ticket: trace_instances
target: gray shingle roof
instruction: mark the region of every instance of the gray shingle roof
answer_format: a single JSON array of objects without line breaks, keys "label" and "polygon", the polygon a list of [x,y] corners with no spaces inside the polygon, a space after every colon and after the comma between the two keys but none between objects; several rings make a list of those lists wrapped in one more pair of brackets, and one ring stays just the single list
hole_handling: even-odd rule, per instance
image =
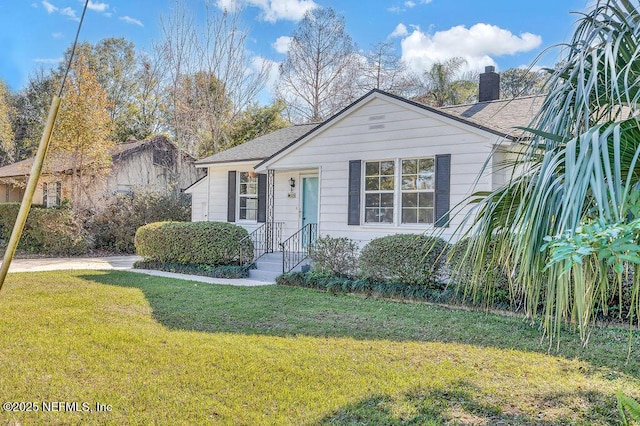
[{"label": "gray shingle roof", "polygon": [[514,137],[518,137],[522,136],[522,130],[516,128],[517,126],[524,127],[528,127],[540,109],[545,99],[545,95],[538,95],[536,96],[528,96],[511,99],[498,100],[471,104],[442,107],[440,109],[445,112],[465,120]]},{"label": "gray shingle roof", "polygon": [[[528,126],[544,102],[545,96],[530,96],[517,98],[435,108],[408,100],[388,93],[382,92],[387,95],[449,117],[464,123],[490,131],[502,136],[517,138],[523,133],[517,126],[524,127]],[[323,123],[291,126],[254,139],[240,145],[197,161],[196,165],[204,165],[245,161],[264,161],[288,147],[296,141],[316,128],[328,124],[332,118]],[[349,106],[335,116],[340,115],[352,106]]]},{"label": "gray shingle roof", "polygon": [[[118,144],[113,147],[110,152],[115,162],[123,158],[149,146],[153,146],[160,145],[164,143],[173,144],[167,137],[159,135],[141,141],[133,140]],[[36,157],[32,157],[0,168],[0,178],[20,177],[29,175],[34,161]],[[59,172],[63,172],[73,168],[73,163],[70,156],[50,154],[45,158],[44,173]]]},{"label": "gray shingle roof", "polygon": [[203,165],[241,161],[245,161],[262,160],[269,157],[291,143],[309,132],[319,125],[319,123],[296,125],[281,129],[246,142],[240,145],[210,156],[197,161],[195,165]]}]

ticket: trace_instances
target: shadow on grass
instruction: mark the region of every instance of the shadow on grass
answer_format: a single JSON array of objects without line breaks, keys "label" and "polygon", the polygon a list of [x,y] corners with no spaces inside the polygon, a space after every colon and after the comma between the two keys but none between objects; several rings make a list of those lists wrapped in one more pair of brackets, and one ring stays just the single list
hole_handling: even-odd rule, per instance
[{"label": "shadow on grass", "polygon": [[[344,407],[319,421],[317,425],[359,425],[368,424],[391,425],[427,425],[460,424],[517,425],[610,424],[616,421],[611,417],[616,415],[616,407],[613,403],[603,405],[604,395],[587,395],[583,392],[576,392],[569,394],[563,394],[561,399],[542,401],[543,406],[529,406],[526,414],[511,404],[506,404],[511,412],[506,412],[499,406],[482,401],[482,395],[477,388],[466,382],[453,383],[448,389],[439,388],[426,391],[419,389],[394,397],[383,395],[374,396]],[[583,412],[585,400],[599,404],[598,408]],[[556,418],[547,418],[541,413],[550,409],[555,414]]]},{"label": "shadow on grass", "polygon": [[[599,328],[592,331],[588,348],[582,347],[576,331],[567,330],[563,335],[559,351],[550,350],[539,329],[518,317],[510,317],[442,308],[418,303],[393,302],[356,296],[330,294],[302,288],[277,286],[240,287],[199,283],[118,271],[104,271],[99,273],[79,274],[80,278],[102,284],[141,289],[152,308],[155,319],[167,328],[205,332],[221,332],[278,336],[347,337],[363,340],[421,341],[468,344],[477,346],[538,352],[583,360],[596,367],[605,367],[609,378],[614,379],[622,373],[640,378],[640,358],[633,353],[627,365],[629,331],[621,328]],[[634,350],[640,349],[640,337],[635,333]]]}]

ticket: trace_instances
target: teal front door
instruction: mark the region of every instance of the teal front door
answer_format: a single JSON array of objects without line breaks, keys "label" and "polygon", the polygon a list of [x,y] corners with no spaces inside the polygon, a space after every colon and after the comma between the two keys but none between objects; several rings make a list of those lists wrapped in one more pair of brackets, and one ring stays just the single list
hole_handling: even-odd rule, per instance
[{"label": "teal front door", "polygon": [[306,229],[302,236],[302,246],[306,248],[315,241],[318,219],[318,177],[302,177],[302,228],[309,224],[317,224],[314,226]]},{"label": "teal front door", "polygon": [[303,227],[310,223],[318,224],[318,177],[302,177],[302,227]]}]

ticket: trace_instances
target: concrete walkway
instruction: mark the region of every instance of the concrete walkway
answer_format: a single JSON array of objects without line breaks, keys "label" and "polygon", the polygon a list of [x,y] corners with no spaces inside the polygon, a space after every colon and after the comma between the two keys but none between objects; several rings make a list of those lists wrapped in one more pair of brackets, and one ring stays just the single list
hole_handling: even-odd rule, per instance
[{"label": "concrete walkway", "polygon": [[242,286],[252,286],[271,285],[275,282],[260,281],[248,279],[234,279],[214,278],[195,275],[182,274],[153,270],[139,269],[134,269],[133,264],[142,257],[137,256],[110,256],[108,257],[57,258],[14,259],[9,269],[9,273],[20,272],[33,272],[63,270],[125,270],[137,273],[170,278],[201,282],[213,284],[220,284]]}]

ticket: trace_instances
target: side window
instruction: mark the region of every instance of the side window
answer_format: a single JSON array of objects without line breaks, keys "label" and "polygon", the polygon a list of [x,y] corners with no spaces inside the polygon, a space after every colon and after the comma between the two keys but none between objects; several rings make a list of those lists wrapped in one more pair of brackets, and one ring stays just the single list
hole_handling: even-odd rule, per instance
[{"label": "side window", "polygon": [[239,200],[239,220],[245,220],[256,221],[257,219],[258,205],[258,179],[256,173],[246,172],[239,172],[238,198]]}]

